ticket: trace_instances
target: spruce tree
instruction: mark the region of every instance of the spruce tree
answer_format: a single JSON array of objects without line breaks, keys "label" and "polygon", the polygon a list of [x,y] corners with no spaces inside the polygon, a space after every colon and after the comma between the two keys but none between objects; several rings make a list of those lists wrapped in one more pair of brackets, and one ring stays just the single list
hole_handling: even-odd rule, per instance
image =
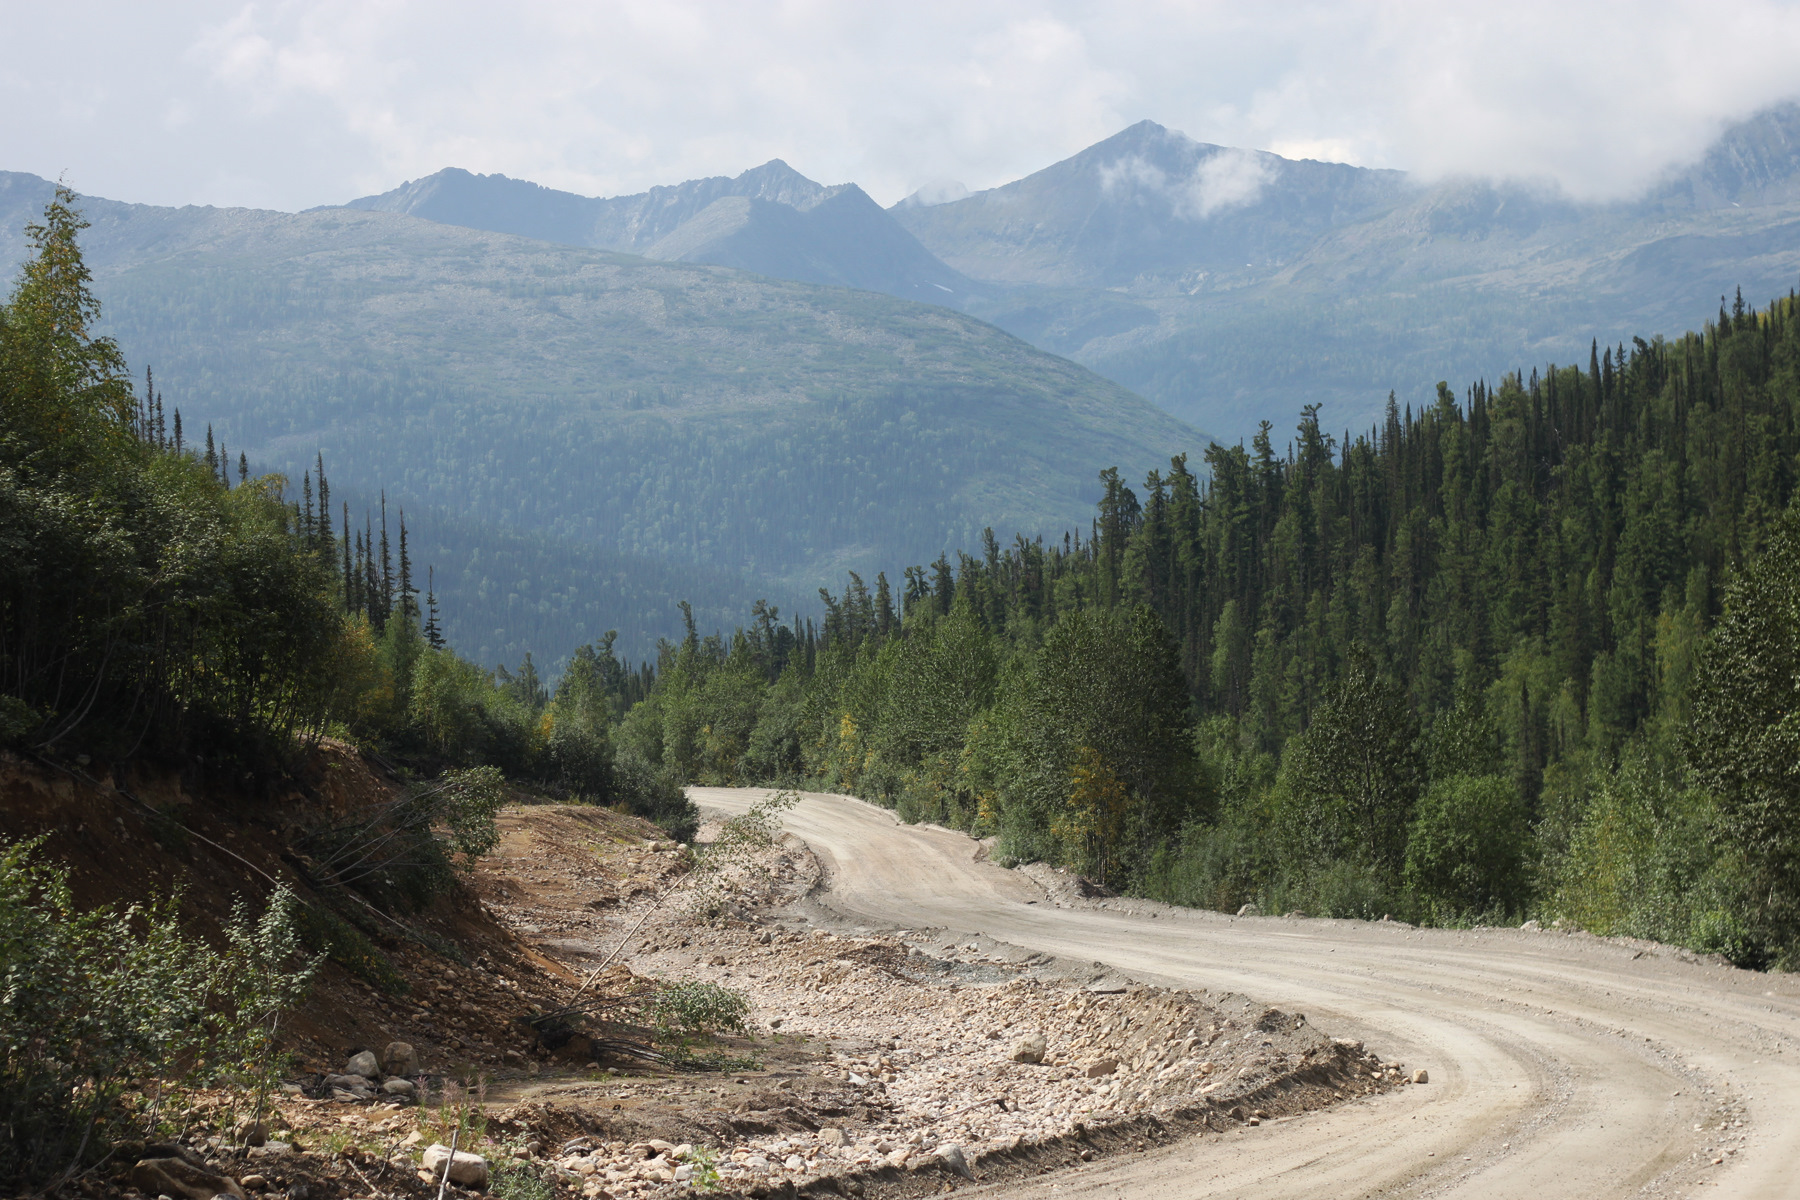
[{"label": "spruce tree", "polygon": [[435,649],[443,649],[446,643],[441,631],[438,606],[435,595],[434,580],[434,567],[428,567],[428,585],[426,597],[426,606],[427,618],[424,631],[427,642]]},{"label": "spruce tree", "polygon": [[414,598],[417,593],[412,584],[411,565],[408,546],[408,532],[402,507],[399,513],[399,603],[402,616],[409,620],[416,619],[418,615],[418,609]]}]

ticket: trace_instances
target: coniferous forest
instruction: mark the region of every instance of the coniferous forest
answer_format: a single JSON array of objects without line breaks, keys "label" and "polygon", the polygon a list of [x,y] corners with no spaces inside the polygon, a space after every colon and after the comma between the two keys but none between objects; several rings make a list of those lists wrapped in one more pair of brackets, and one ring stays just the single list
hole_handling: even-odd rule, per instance
[{"label": "coniferous forest", "polygon": [[679,783],[786,783],[847,790],[921,819],[995,836],[1001,859],[1067,864],[1116,889],[1207,907],[1463,923],[1542,919],[1714,949],[1747,966],[1800,961],[1800,575],[1800,308],[1793,295],[1755,311],[1740,299],[1685,337],[1594,349],[1588,361],[1440,391],[1423,412],[1391,405],[1379,428],[1334,431],[1307,405],[1291,434],[1264,425],[1249,447],[1211,446],[1202,465],[1178,458],[1140,482],[1107,469],[1093,522],[1053,542],[986,535],[980,547],[821,593],[823,619],[794,619],[760,603],[736,631],[663,643],[655,667],[628,668],[605,639],[579,650],[553,687],[530,663],[489,675],[442,645],[428,566],[412,562],[400,514],[335,512],[322,460],[297,489],[183,429],[148,380],[140,396],[115,345],[90,334],[97,314],[75,239],[82,224],[64,191],[32,232],[34,255],[0,316],[0,741],[37,754],[213,754],[264,765],[324,735],[451,763],[489,763],[555,792],[626,805],[678,826],[693,820]]},{"label": "coniferous forest", "polygon": [[1555,920],[1719,950],[1742,964],[1791,963],[1800,947],[1800,517],[1792,503],[1800,460],[1800,312],[1792,295],[1756,312],[1739,298],[1699,334],[1593,350],[1586,366],[1556,366],[1439,396],[1424,412],[1390,406],[1380,428],[1332,433],[1311,406],[1288,437],[1265,425],[1249,447],[1212,446],[1203,472],[1179,458],[1135,488],[1110,470],[1092,527],[1050,545],[988,536],[980,550],[825,595],[822,627],[786,628],[766,609],[734,634],[665,645],[650,696],[621,719],[619,744],[689,780],[719,783],[806,779],[999,840],[1003,856],[1068,864],[1120,888],[1189,905],[1447,922]]}]

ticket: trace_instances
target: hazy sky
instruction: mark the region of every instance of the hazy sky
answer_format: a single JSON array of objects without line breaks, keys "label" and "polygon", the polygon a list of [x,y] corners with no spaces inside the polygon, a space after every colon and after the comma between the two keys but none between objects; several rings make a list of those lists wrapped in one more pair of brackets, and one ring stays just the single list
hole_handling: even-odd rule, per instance
[{"label": "hazy sky", "polygon": [[936,180],[991,187],[1041,167],[1146,117],[1206,141],[1380,167],[1550,177],[1580,196],[1623,195],[1699,152],[1725,123],[1800,92],[1800,3],[1742,0],[1719,3],[1338,2],[1033,3],[908,0],[907,4],[654,0],[649,2],[423,3],[358,0],[250,4],[193,0],[0,3],[0,168],[67,177],[78,190],[124,200],[299,207],[344,201],[453,164],[602,196],[746,168],[778,156],[820,182],[858,181],[884,204]]}]

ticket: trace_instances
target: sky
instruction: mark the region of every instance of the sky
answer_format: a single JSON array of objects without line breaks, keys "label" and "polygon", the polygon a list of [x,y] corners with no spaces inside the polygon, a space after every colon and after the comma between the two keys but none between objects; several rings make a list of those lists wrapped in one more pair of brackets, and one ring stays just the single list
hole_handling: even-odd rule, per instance
[{"label": "sky", "polygon": [[1581,199],[1625,198],[1694,157],[1729,123],[1800,93],[1800,2],[1441,2],[1045,2],[908,0],[905,4],[672,0],[514,3],[407,0],[0,2],[0,169],[66,178],[78,191],[133,202],[298,208],[344,202],[450,166],[508,175],[590,195],[617,195],[695,177],[736,173],[777,156],[821,183],[857,182],[884,204],[915,191],[994,187],[1047,165],[1146,117],[1205,142],[1437,175],[1480,174],[1553,182]]}]

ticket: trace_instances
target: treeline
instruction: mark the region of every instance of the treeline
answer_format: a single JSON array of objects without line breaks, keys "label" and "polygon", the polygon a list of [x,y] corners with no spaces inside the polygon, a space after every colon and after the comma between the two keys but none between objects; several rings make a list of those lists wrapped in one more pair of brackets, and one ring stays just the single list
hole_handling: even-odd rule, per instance
[{"label": "treeline", "polygon": [[1311,405],[1284,446],[1266,423],[1248,447],[1210,447],[1204,481],[1181,457],[1134,489],[1110,470],[1092,527],[1057,544],[986,537],[981,550],[826,595],[822,629],[786,629],[766,607],[736,634],[664,645],[654,688],[621,722],[619,743],[695,782],[812,780],[999,839],[1006,855],[1064,862],[1147,894],[1191,904],[1447,922],[1541,917],[1723,950],[1742,962],[1794,961],[1800,788],[1794,781],[1800,537],[1791,504],[1800,467],[1800,312],[1792,295],[1758,313],[1739,300],[1700,333],[1591,351],[1590,362],[1440,393],[1424,412],[1390,405],[1380,427],[1333,437]]},{"label": "treeline", "polygon": [[0,674],[0,743],[36,752],[107,756],[214,754],[258,768],[280,763],[294,746],[332,734],[413,757],[428,767],[488,765],[567,796],[624,805],[680,825],[692,808],[658,768],[614,755],[609,730],[614,715],[642,696],[646,682],[616,660],[610,635],[576,653],[552,696],[532,671],[491,674],[459,658],[444,642],[429,577],[421,604],[404,518],[392,543],[385,509],[356,528],[346,505],[333,515],[322,458],[294,496],[281,476],[256,477],[207,431],[195,445],[148,378],[138,396],[115,343],[92,333],[99,314],[76,238],[85,224],[63,189],[29,230],[33,252],[0,315]]}]

